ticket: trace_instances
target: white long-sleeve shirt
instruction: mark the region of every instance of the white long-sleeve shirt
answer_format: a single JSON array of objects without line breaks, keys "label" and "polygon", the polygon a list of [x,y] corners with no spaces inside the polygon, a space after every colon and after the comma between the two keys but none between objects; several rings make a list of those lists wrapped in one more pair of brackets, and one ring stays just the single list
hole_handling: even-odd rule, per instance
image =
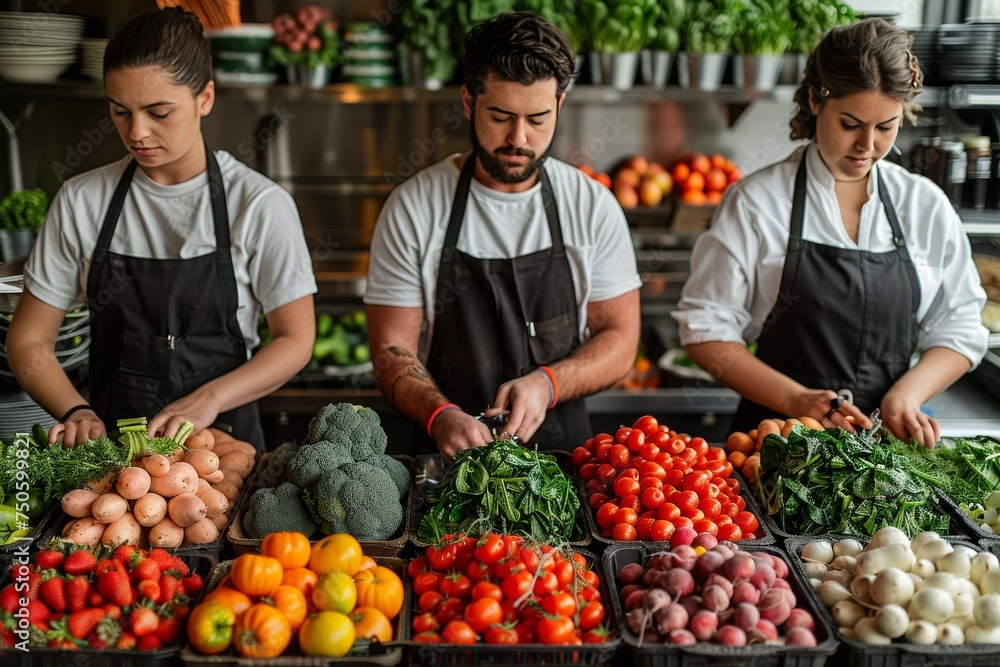
[{"label": "white long-sleeve shirt", "polygon": [[[808,183],[802,235],[805,241],[837,247],[885,253],[894,249],[891,229],[877,191],[877,173],[881,173],[896,210],[909,253],[919,277],[921,296],[917,314],[920,348],[945,347],[967,357],[975,368],[987,351],[988,332],[980,320],[986,296],[972,258],[970,244],[962,223],[943,192],[930,180],[891,163],[878,161],[868,182],[868,201],[862,206],[857,244],[846,233],[835,192],[835,180],[813,145],[807,154]],[[690,275],[684,287],[678,310],[672,314],[679,323],[682,345],[714,341],[749,343],[756,339],[778,299],[787,248],[795,178],[804,150],[803,146],[781,162],[754,173],[729,188],[713,218],[709,230],[700,236],[693,250]]]}]

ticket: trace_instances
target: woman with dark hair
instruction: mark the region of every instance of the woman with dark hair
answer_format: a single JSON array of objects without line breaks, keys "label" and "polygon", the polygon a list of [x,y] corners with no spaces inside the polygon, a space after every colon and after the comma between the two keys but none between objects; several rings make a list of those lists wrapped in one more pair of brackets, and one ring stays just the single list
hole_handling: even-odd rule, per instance
[{"label": "woman with dark hair", "polygon": [[[122,418],[147,416],[149,434],[173,435],[186,419],[200,429],[218,422],[231,426],[236,437],[264,447],[255,400],[278,388],[309,362],[314,336],[314,275],[297,210],[289,193],[224,152],[207,150],[200,121],[211,112],[215,97],[210,50],[197,16],[176,8],[138,15],[110,40],[104,59],[105,89],[111,117],[129,154],[124,159],[69,179],[58,192],[24,272],[25,288],[7,337],[8,360],[22,387],[59,422],[48,437],[72,444],[103,435]],[[54,338],[67,310],[89,305],[91,322],[88,401],[74,387],[54,356]],[[274,340],[250,360],[248,350],[256,345],[258,313],[263,309]]]},{"label": "woman with dark hair", "polygon": [[638,278],[635,258],[624,214],[608,190],[573,167],[547,156],[575,59],[564,35],[549,23],[529,13],[505,13],[473,28],[467,39],[463,109],[470,122],[472,149],[427,168],[394,190],[382,210],[373,235],[365,300],[377,383],[389,403],[428,434],[421,447],[452,457],[459,450],[491,442],[495,436],[474,415],[508,412],[507,433],[548,448],[571,449],[592,436],[582,398],[622,378],[633,362],[639,333]]},{"label": "woman with dark hair", "polygon": [[[927,179],[881,159],[891,150],[904,117],[914,121],[922,78],[908,33],[876,18],[830,30],[809,57],[803,81],[795,94],[797,112],[791,121],[791,138],[811,140],[783,161],[756,172],[728,190],[707,232],[698,239],[692,258],[692,270],[676,313],[683,345],[696,362],[743,396],[732,427],[749,431],[767,416],[813,417],[827,426],[870,428],[869,414],[879,407],[884,425],[897,437],[933,446],[940,437],[939,424],[920,407],[980,362],[986,351],[988,334],[980,319],[985,299],[964,228],[944,193]],[[758,341],[756,358],[745,346]]]}]

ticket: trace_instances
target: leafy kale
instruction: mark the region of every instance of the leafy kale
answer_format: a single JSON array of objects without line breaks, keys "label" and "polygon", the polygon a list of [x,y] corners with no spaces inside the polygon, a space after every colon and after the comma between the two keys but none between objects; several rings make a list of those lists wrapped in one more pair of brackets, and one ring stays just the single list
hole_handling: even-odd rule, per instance
[{"label": "leafy kale", "polygon": [[538,541],[557,541],[577,539],[582,535],[576,520],[580,503],[573,480],[564,472],[554,456],[525,448],[511,441],[497,441],[487,446],[471,448],[459,452],[441,482],[427,498],[430,509],[420,522],[418,536],[420,540],[433,544],[449,533],[476,534],[490,530],[506,534],[522,534]]}]

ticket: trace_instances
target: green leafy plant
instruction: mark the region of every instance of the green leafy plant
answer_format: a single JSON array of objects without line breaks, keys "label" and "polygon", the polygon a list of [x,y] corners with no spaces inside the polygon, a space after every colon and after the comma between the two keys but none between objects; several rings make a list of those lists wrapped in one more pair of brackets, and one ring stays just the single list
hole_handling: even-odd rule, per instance
[{"label": "green leafy plant", "polygon": [[317,5],[308,5],[297,9],[295,15],[284,13],[272,20],[271,25],[275,31],[274,41],[269,48],[268,55],[272,63],[282,65],[293,65],[309,68],[314,68],[321,65],[332,67],[340,64],[343,59],[337,22],[333,20],[329,11]]},{"label": "green leafy plant", "polygon": [[29,190],[23,190],[11,192],[0,202],[0,228],[9,231],[17,231],[26,230],[37,232],[40,228],[45,216],[49,202],[47,194],[40,188]]},{"label": "green leafy plant", "polygon": [[577,13],[575,0],[519,0],[515,5],[515,11],[528,11],[538,15],[551,23],[561,30],[567,38],[575,54],[578,55],[588,48],[586,28],[581,18]]},{"label": "green leafy plant", "polygon": [[792,23],[795,27],[792,33],[789,52],[800,53],[810,53],[826,32],[835,27],[848,24],[857,19],[857,14],[851,7],[844,3],[836,0],[789,0],[789,10]]},{"label": "green leafy plant", "polygon": [[791,44],[796,28],[790,18],[788,0],[744,0],[737,19],[738,28],[732,39],[732,46],[735,53],[746,55],[780,55],[786,52]]},{"label": "green leafy plant", "polygon": [[398,39],[398,48],[401,54],[418,53],[423,54],[423,73],[426,78],[433,78],[446,82],[452,78],[458,61],[456,56],[457,50],[453,44],[451,24],[453,4],[450,0],[411,0],[402,4],[402,10],[397,21],[393,23]]},{"label": "green leafy plant", "polygon": [[650,18],[656,11],[656,0],[583,0],[578,8],[588,33],[591,50],[597,52],[629,52],[636,51],[646,45],[648,38],[648,26]]},{"label": "green leafy plant", "polygon": [[685,0],[666,0],[656,4],[648,17],[645,47],[655,50],[675,52],[680,48],[680,30],[685,21],[687,6]]},{"label": "green leafy plant", "polygon": [[688,5],[686,16],[680,30],[681,50],[689,54],[718,53],[726,53],[731,50],[733,38],[737,31],[737,16],[739,7],[736,0],[700,0]]}]

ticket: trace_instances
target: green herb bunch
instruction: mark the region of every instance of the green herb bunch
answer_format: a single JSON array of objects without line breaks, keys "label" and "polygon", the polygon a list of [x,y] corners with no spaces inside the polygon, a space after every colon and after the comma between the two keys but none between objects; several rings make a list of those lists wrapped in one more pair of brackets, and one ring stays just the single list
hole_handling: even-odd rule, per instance
[{"label": "green herb bunch", "polygon": [[597,52],[634,52],[647,45],[650,21],[657,13],[657,0],[580,0],[579,11],[589,37],[590,50]]},{"label": "green herb bunch", "polygon": [[458,453],[441,482],[428,496],[429,510],[418,526],[418,539],[433,544],[448,534],[460,533],[477,535],[487,531],[523,535],[537,541],[558,542],[579,539],[582,535],[576,521],[580,502],[573,479],[565,473],[553,455],[526,448],[507,439],[481,447],[469,448]]},{"label": "green herb bunch", "polygon": [[739,6],[736,0],[700,0],[688,4],[686,16],[680,30],[681,50],[689,54],[726,53],[731,50],[733,38],[738,29],[738,20]]},{"label": "green herb bunch", "polygon": [[857,19],[857,13],[847,4],[838,0],[789,0],[789,14],[795,29],[791,36],[789,52],[809,54],[827,31],[835,27],[851,23]]},{"label": "green herb bunch", "polygon": [[404,54],[418,52],[423,54],[423,76],[447,82],[451,80],[458,62],[457,55],[458,49],[454,48],[452,41],[452,25],[454,6],[453,0],[410,0],[402,4],[402,10],[394,24],[400,52]]},{"label": "green herb bunch", "polygon": [[746,55],[780,55],[789,50],[796,28],[789,15],[789,0],[744,0],[738,15],[738,28],[732,39],[732,46],[735,53]]},{"label": "green herb bunch", "polygon": [[675,52],[680,48],[680,31],[685,21],[687,9],[687,4],[685,0],[665,0],[656,4],[649,16],[646,31],[646,40],[645,47],[655,50]]},{"label": "green herb bunch", "polygon": [[9,231],[17,231],[28,230],[36,232],[40,229],[48,207],[49,201],[47,194],[40,187],[30,190],[20,190],[9,193],[0,203],[0,228]]}]

